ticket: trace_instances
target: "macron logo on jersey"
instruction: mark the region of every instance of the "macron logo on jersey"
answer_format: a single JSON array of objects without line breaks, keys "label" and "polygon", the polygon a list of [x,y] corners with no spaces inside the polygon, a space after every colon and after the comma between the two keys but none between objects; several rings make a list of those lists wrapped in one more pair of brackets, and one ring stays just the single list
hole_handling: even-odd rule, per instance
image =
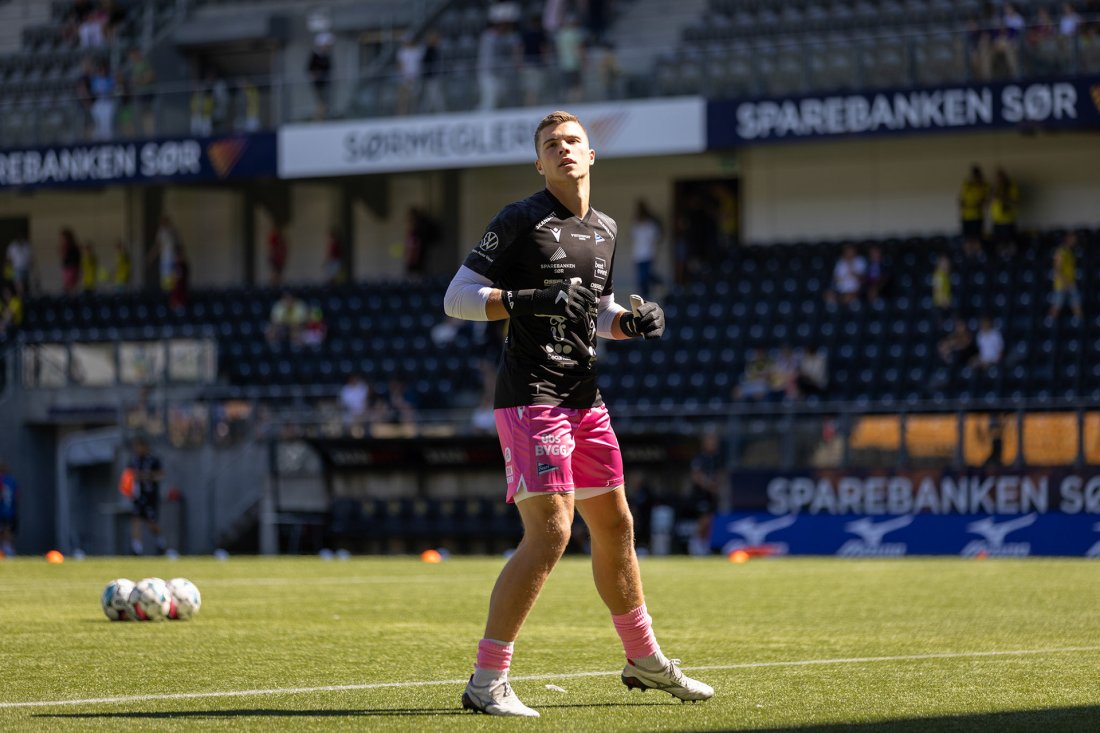
[{"label": "macron logo on jersey", "polygon": [[556,242],[560,242],[560,238],[562,230],[560,227],[550,229],[554,237]]},{"label": "macron logo on jersey", "polygon": [[566,258],[567,255],[563,248],[559,247],[549,258],[552,262],[561,260]]}]

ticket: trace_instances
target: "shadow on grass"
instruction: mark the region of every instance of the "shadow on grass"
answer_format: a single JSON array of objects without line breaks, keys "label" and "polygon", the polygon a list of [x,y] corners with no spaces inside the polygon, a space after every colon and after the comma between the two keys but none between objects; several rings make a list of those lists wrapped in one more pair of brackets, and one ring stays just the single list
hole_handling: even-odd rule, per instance
[{"label": "shadow on grass", "polygon": [[[259,708],[250,709],[160,711],[118,711],[110,712],[34,714],[38,718],[71,719],[185,719],[251,717],[361,717],[406,716],[473,715],[473,713],[457,707],[441,708],[393,708],[371,709],[308,709],[304,710]],[[672,703],[654,702],[650,703],[628,703],[552,704],[536,706],[540,710],[566,708],[613,708],[629,706],[636,707],[666,705]]]},{"label": "shadow on grass", "polygon": [[[1100,731],[1100,706],[1081,706],[1037,710],[921,717],[873,722],[859,722],[781,727],[767,726],[766,730],[772,733],[783,731],[790,733],[874,733],[879,731],[891,733],[938,733],[942,732],[989,733],[1033,733],[1050,731],[1060,733],[1093,732]],[[731,733],[762,729],[731,726],[727,729]]]}]

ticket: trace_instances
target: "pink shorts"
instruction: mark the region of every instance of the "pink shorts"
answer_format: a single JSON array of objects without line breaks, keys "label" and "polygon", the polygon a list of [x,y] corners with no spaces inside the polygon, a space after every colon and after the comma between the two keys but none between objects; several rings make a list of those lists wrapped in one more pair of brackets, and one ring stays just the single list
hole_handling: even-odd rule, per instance
[{"label": "pink shorts", "polygon": [[612,491],[623,484],[623,467],[620,449],[605,406],[586,409],[576,409],[551,406],[527,406],[497,409],[493,412],[505,462],[507,482],[507,502],[513,503],[539,493],[573,493],[578,501]]}]

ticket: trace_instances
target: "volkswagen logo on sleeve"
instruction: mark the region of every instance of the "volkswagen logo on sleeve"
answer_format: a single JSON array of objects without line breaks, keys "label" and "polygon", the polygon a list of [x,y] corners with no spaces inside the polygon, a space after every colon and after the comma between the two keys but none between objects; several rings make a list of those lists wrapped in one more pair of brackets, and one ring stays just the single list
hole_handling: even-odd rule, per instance
[{"label": "volkswagen logo on sleeve", "polygon": [[479,245],[479,249],[485,252],[490,252],[494,250],[498,247],[499,243],[498,235],[492,231],[487,231]]}]

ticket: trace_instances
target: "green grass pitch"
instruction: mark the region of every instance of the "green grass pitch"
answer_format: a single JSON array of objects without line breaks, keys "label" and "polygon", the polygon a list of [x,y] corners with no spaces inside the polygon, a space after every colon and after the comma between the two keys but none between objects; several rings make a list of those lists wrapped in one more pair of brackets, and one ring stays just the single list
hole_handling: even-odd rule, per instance
[{"label": "green grass pitch", "polygon": [[[0,730],[341,730],[429,731],[514,729],[518,726],[577,731],[678,731],[790,729],[806,731],[1100,731],[1100,562],[1080,560],[844,559],[759,559],[740,566],[721,559],[647,558],[642,561],[649,606],[663,650],[717,690],[714,700],[684,705],[663,694],[630,692],[619,683],[622,649],[593,587],[586,559],[570,556],[556,569],[517,644],[512,675],[519,696],[543,715],[538,721],[500,720],[461,711],[459,699],[481,631],[489,592],[503,558],[455,558],[434,566],[412,558],[355,558],[345,562],[310,558],[91,559],[50,566],[38,557],[0,561]],[[203,592],[203,610],[190,622],[111,623],[101,613],[98,593],[111,578],[190,577]]]}]

